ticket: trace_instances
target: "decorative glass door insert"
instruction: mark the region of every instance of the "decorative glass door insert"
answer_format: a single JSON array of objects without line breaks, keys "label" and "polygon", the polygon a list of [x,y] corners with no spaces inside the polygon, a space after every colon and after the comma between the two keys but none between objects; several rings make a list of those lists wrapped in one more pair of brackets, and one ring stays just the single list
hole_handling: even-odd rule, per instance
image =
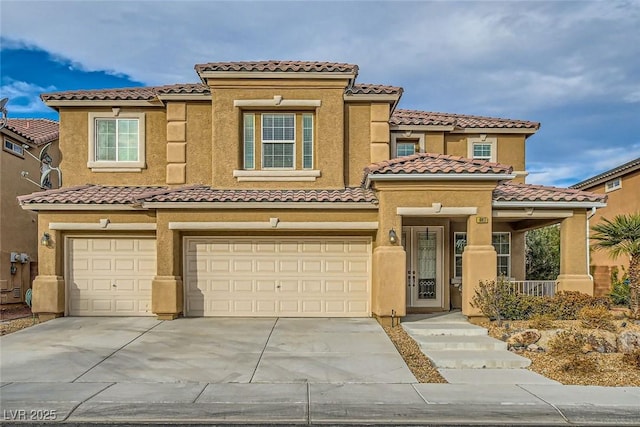
[{"label": "decorative glass door insert", "polygon": [[443,227],[414,227],[403,227],[403,244],[407,253],[407,305],[417,307],[438,307],[442,305],[443,281]]}]

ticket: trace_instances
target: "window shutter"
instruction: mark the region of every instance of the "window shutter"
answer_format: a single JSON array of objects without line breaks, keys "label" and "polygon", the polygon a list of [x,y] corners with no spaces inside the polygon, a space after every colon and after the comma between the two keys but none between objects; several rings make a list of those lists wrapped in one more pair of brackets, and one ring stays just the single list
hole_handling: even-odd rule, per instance
[{"label": "window shutter", "polygon": [[244,169],[255,169],[255,114],[244,114],[244,136],[243,140],[244,148],[243,146],[244,160]]}]

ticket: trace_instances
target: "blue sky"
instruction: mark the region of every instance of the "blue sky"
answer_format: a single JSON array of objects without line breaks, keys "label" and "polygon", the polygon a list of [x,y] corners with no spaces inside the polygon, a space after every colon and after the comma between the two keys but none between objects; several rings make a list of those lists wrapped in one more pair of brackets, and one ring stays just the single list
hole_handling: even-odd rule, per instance
[{"label": "blue sky", "polygon": [[39,93],[62,90],[155,85],[199,81],[192,66],[204,62],[270,59],[318,60],[357,63],[360,67],[359,82],[399,85],[405,89],[400,108],[494,116],[540,121],[543,127],[527,143],[528,182],[565,186],[640,156],[640,1],[560,1],[510,2],[304,1],[128,1],[72,0],[60,1],[0,0],[0,97],[9,97],[9,117],[56,117],[55,113],[39,101]]}]

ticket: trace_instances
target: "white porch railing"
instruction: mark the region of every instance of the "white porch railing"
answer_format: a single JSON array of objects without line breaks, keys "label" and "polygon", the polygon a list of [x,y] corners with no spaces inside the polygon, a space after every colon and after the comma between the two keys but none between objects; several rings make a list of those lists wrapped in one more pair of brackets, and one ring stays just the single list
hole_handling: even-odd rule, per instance
[{"label": "white porch railing", "polygon": [[554,296],[556,291],[556,281],[552,280],[526,280],[522,281],[510,280],[509,284],[510,283],[513,287],[514,292],[520,294],[524,294],[534,296]]}]

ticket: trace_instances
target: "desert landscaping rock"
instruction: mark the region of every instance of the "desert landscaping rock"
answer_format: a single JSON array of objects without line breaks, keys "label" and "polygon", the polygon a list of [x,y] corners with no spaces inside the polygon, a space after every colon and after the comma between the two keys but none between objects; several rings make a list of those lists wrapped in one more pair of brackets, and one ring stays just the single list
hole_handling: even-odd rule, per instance
[{"label": "desert landscaping rock", "polygon": [[524,331],[518,332],[512,335],[508,338],[507,343],[509,347],[526,347],[531,344],[537,343],[540,339],[541,335],[539,331],[534,329],[530,329]]},{"label": "desert landscaping rock", "polygon": [[625,354],[630,354],[636,350],[640,350],[640,332],[634,331],[626,331],[619,335],[617,339],[617,343],[618,351]]},{"label": "desert landscaping rock", "polygon": [[600,353],[613,353],[617,352],[618,347],[616,342],[617,338],[616,334],[611,332],[605,331],[594,331],[594,332],[587,334],[586,337],[587,344],[591,351],[594,351]]}]

